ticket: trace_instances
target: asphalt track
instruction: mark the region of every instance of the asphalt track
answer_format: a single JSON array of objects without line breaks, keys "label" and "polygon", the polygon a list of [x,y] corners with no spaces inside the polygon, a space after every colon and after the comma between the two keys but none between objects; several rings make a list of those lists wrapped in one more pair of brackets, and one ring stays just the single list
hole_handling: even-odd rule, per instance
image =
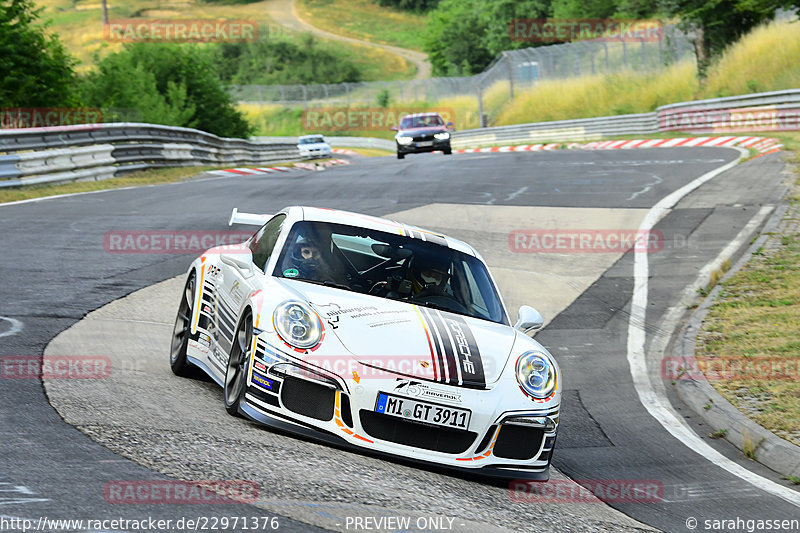
[{"label": "asphalt track", "polygon": [[[153,254],[119,255],[105,252],[102,238],[108,230],[223,229],[231,208],[267,213],[295,203],[353,210],[378,215],[416,209],[432,203],[503,206],[647,208],[693,179],[737,158],[738,153],[730,149],[693,148],[592,152],[567,152],[411,157],[401,163],[387,158],[357,160],[356,164],[319,173],[297,172],[287,176],[210,178],[178,184],[113,191],[0,207],[3,249],[0,272],[0,330],[0,355],[41,355],[49,341],[89,312],[145,286],[179,275],[187,267],[190,257]],[[632,254],[625,254],[614,263],[536,337],[558,357],[566,378],[564,412],[553,465],[573,479],[657,480],[665,487],[662,499],[649,503],[612,503],[613,507],[646,524],[668,531],[687,531],[686,520],[692,516],[700,521],[716,519],[769,520],[799,517],[800,510],[720,469],[674,438],[646,412],[635,393],[626,357],[627,327],[632,286]],[[49,405],[39,380],[5,379],[0,384],[3,471],[0,484],[0,515],[8,517],[163,517],[234,514],[229,506],[130,506],[110,504],[103,498],[104,483],[115,480],[150,480],[162,477],[104,448],[64,422]],[[765,205],[774,205],[781,191],[780,154],[774,154],[737,166],[706,184],[678,204],[655,228],[664,234],[664,249],[650,257],[650,292],[646,329],[648,345],[672,334],[661,323],[683,289]],[[446,497],[459,490],[478,500],[483,490],[495,497],[500,488],[423,470],[405,489],[412,495],[415,483],[441,488]],[[766,478],[784,484],[777,475],[751,462],[724,442],[704,439],[723,454]],[[531,516],[546,522],[575,512],[570,506],[530,504]],[[575,528],[604,529],[602,519],[575,517]],[[281,529],[309,530],[308,523],[283,517]],[[458,514],[470,505],[470,498],[460,498],[451,513]],[[500,513],[477,518],[504,527]],[[673,406],[693,423],[692,416],[676,399]],[[314,475],[296,466],[298,479]],[[248,507],[247,514],[264,515],[264,511]],[[340,493],[335,497],[347,503],[349,495]],[[559,268],[570,270],[568,257]],[[697,433],[708,434],[698,422]]]}]

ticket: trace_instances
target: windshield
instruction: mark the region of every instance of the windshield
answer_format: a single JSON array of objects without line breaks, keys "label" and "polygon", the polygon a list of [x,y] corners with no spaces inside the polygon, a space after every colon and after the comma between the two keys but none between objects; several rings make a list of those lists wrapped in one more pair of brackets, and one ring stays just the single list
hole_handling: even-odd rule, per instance
[{"label": "windshield", "polygon": [[428,241],[380,231],[346,225],[304,221],[294,225],[281,252],[273,276],[307,281],[380,297],[398,300],[504,324],[508,323],[496,289],[483,262],[475,257],[431,241],[444,241],[441,237],[430,235]]},{"label": "windshield", "polygon": [[400,129],[407,129],[427,127],[435,127],[444,125],[443,119],[437,115],[430,115],[426,116],[404,117],[401,121]]},{"label": "windshield", "polygon": [[312,137],[304,137],[299,139],[299,144],[308,144],[323,143],[324,141],[323,137],[321,136],[314,136]]}]

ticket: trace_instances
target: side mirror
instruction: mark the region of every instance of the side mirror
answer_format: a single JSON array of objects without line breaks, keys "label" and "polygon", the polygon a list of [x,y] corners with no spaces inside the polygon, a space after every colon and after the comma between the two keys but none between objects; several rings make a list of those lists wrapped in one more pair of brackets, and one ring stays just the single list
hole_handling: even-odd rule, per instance
[{"label": "side mirror", "polygon": [[537,310],[527,305],[522,305],[519,310],[517,321],[514,326],[514,328],[526,334],[530,334],[539,330],[543,327],[543,317]]},{"label": "side mirror", "polygon": [[397,126],[392,126],[390,129],[390,131],[399,131]]},{"label": "side mirror", "polygon": [[250,260],[244,260],[244,258],[231,254],[220,254],[220,261],[237,269],[244,278],[252,277],[254,274],[252,263],[252,256],[244,255]]}]

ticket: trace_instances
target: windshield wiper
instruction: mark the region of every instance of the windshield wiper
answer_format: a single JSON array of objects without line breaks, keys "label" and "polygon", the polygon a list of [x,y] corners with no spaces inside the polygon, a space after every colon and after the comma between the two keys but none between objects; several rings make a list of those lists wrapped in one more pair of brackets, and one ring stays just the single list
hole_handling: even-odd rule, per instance
[{"label": "windshield wiper", "polygon": [[[352,291],[351,287],[341,284],[335,282],[330,280],[318,280],[302,278],[296,278],[298,280],[329,287],[337,288],[345,290]],[[290,277],[285,279],[291,279]]]},{"label": "windshield wiper", "polygon": [[426,301],[414,301],[410,301],[416,305],[421,305],[427,307],[433,308],[439,310],[453,313],[458,314],[464,314],[455,311],[452,309],[432,302]]}]

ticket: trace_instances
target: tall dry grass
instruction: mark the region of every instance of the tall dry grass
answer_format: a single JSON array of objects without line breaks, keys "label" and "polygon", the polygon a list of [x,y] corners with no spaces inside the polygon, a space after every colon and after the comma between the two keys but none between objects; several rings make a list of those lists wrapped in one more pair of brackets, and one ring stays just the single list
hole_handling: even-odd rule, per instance
[{"label": "tall dry grass", "polygon": [[[698,81],[694,62],[687,60],[657,72],[643,72],[631,71],[558,80],[543,81],[530,88],[514,87],[514,99],[510,98],[509,82],[497,82],[483,91],[483,108],[489,119],[489,125],[503,125],[648,112],[662,105],[698,99],[800,87],[800,22],[776,22],[757,28],[729,47],[709,71],[706,83],[701,87]],[[464,87],[464,94],[429,102],[397,101],[391,105],[435,110],[450,109],[454,112],[456,129],[479,128],[478,102],[473,87]],[[299,120],[291,122],[292,110],[273,109],[260,119],[259,128],[263,135],[283,135],[298,134]],[[387,137],[383,134],[365,133],[369,135]]]},{"label": "tall dry grass", "polygon": [[719,61],[709,69],[704,94],[709,97],[735,95],[800,87],[800,22],[774,22],[756,28],[742,39],[729,47],[723,54]]},{"label": "tall dry grass", "polygon": [[513,101],[506,102],[497,115],[493,125],[504,125],[528,122],[536,122],[595,117],[622,114],[648,112],[661,105],[693,99],[698,89],[693,62],[686,61],[671,66],[662,71],[651,73],[642,73],[627,71],[603,75],[589,75],[568,79],[543,81],[529,89],[518,92]]}]

